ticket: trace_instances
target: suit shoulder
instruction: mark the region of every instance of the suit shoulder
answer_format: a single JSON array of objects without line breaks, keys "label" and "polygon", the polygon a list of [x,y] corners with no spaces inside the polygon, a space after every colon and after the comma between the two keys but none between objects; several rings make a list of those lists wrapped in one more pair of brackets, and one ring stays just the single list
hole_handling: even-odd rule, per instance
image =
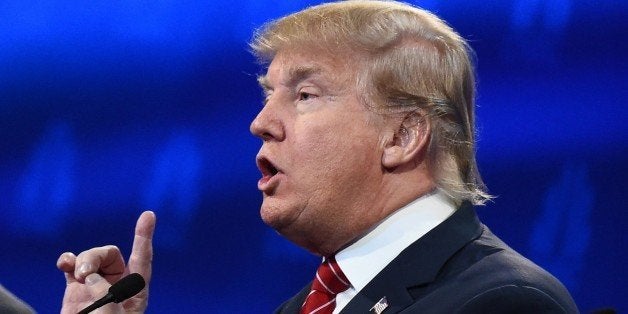
[{"label": "suit shoulder", "polygon": [[469,303],[464,307],[474,308],[487,304],[494,304],[498,306],[516,305],[522,309],[524,304],[530,306],[538,306],[557,309],[547,313],[578,313],[577,308],[569,293],[562,283],[548,272],[515,251],[490,232],[487,227],[483,227],[484,229],[480,237],[470,242],[450,259],[441,270],[441,279],[445,286],[450,284],[456,286],[465,296]]},{"label": "suit shoulder", "polygon": [[510,284],[490,289],[475,296],[464,304],[461,307],[457,312],[460,313],[525,313],[579,313],[576,307],[567,307],[544,291],[534,287]]},{"label": "suit shoulder", "polygon": [[462,272],[467,272],[469,275],[491,273],[493,280],[507,284],[512,283],[531,287],[538,286],[542,291],[544,287],[548,289],[564,289],[564,287],[555,277],[545,270],[520,254],[511,248],[490,232],[485,226],[482,235],[477,239],[471,242],[453,257],[451,261],[458,260],[469,267]]}]

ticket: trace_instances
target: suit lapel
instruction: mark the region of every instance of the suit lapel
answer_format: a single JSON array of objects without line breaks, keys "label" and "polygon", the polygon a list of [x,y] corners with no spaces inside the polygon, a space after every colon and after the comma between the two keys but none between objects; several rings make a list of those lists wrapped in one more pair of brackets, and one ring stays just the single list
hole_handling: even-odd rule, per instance
[{"label": "suit lapel", "polygon": [[410,305],[414,301],[407,288],[419,286],[433,281],[444,264],[452,255],[469,242],[481,235],[482,227],[471,204],[466,203],[450,217],[404,250],[389,264],[364,288],[358,293],[342,311],[342,313],[367,313],[385,296],[388,305],[382,313],[396,313]]},{"label": "suit lapel", "polygon": [[311,283],[303,288],[299,293],[287,301],[278,308],[274,313],[277,314],[294,314],[299,313],[302,306],[305,300],[311,289]]}]

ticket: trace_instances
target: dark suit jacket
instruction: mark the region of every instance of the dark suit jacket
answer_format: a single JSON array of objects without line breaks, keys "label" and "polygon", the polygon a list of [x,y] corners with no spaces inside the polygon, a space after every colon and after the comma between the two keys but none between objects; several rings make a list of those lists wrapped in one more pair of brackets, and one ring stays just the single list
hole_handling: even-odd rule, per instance
[{"label": "dark suit jacket", "polygon": [[[510,248],[480,223],[473,207],[469,204],[465,204],[446,220],[407,248],[388,265],[363,289],[350,302],[340,313],[368,313],[379,300],[385,296],[388,306],[382,313],[578,313],[578,309],[565,287],[554,277]],[[310,289],[311,282],[302,291],[279,307],[274,313],[297,313]]]}]

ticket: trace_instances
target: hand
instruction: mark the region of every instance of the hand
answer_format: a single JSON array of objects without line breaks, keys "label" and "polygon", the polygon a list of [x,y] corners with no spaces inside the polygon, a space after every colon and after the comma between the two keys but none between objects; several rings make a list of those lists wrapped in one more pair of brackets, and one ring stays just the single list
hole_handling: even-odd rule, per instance
[{"label": "hand", "polygon": [[109,304],[99,309],[101,313],[143,313],[147,307],[148,291],[152,270],[151,266],[153,253],[152,240],[156,222],[156,215],[150,211],[145,211],[140,216],[137,221],[131,255],[126,266],[124,259],[119,249],[112,245],[94,248],[84,251],[77,256],[70,252],[62,253],[57,262],[57,267],[65,273],[66,286],[61,313],[75,314],[106,294],[110,286],[124,276],[130,273],[139,273],[146,280],[146,288],[132,298],[118,304]]}]

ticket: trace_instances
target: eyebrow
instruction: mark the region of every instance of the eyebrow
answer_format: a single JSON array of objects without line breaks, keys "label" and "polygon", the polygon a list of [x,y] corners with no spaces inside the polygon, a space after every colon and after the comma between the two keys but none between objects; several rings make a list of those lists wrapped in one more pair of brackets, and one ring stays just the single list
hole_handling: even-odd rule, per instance
[{"label": "eyebrow", "polygon": [[258,75],[257,80],[258,83],[264,91],[272,90],[271,89],[270,84],[266,75]]},{"label": "eyebrow", "polygon": [[[291,67],[287,70],[288,73],[287,80],[281,83],[287,86],[291,86],[295,85],[304,80],[308,78],[319,74],[323,72],[322,68],[318,66],[308,65],[301,65],[297,66]],[[260,75],[257,79],[259,85],[265,90],[272,90],[272,88],[267,76],[268,75]]]},{"label": "eyebrow", "polygon": [[292,67],[288,69],[288,79],[285,83],[290,86],[295,85],[300,82],[308,78],[319,74],[323,72],[322,68],[318,66],[308,65],[302,65],[298,66]]}]

